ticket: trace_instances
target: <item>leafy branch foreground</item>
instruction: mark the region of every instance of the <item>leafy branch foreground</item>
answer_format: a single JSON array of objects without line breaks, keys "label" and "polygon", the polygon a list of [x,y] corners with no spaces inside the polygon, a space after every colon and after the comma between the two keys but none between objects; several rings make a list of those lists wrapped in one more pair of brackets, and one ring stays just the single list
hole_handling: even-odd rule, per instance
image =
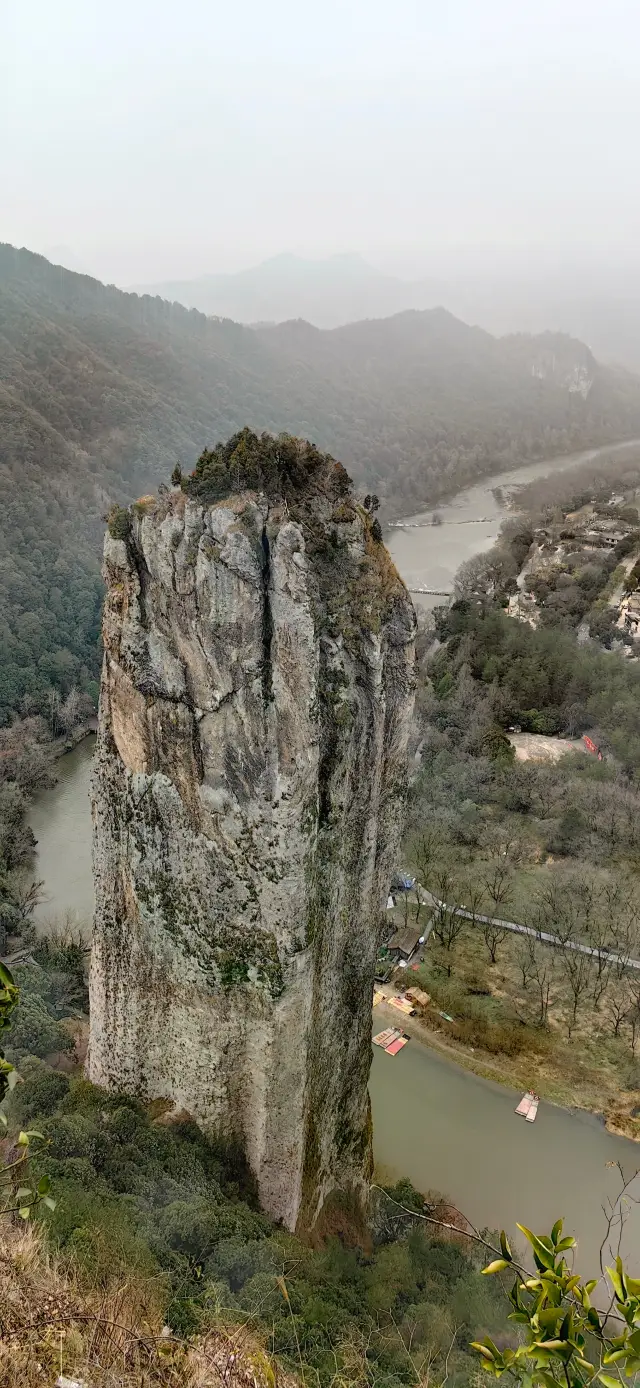
[{"label": "leafy branch foreground", "polygon": [[[563,1236],[563,1219],[557,1219],[549,1235],[537,1235],[523,1225],[517,1225],[532,1249],[535,1271],[529,1270],[515,1258],[504,1230],[500,1232],[500,1248],[493,1245],[464,1218],[465,1236],[495,1256],[483,1270],[484,1275],[506,1274],[511,1269],[517,1276],[507,1295],[512,1308],[507,1319],[522,1328],[523,1341],[514,1348],[506,1346],[501,1349],[490,1336],[470,1342],[482,1360],[482,1367],[498,1379],[505,1374],[524,1388],[550,1388],[559,1383],[568,1388],[585,1388],[592,1383],[602,1383],[607,1388],[619,1388],[630,1380],[636,1383],[640,1365],[640,1280],[629,1277],[618,1254],[614,1267],[603,1267],[603,1253],[614,1225],[620,1228],[624,1219],[623,1205],[636,1174],[624,1183],[618,1199],[609,1212],[606,1235],[601,1248],[601,1269],[611,1288],[608,1308],[598,1310],[591,1301],[600,1279],[583,1280],[569,1265],[564,1254],[571,1254],[577,1245],[573,1236]],[[374,1187],[407,1214],[455,1234],[461,1226],[428,1213],[418,1213],[394,1200],[390,1192]]]},{"label": "leafy branch foreground", "polygon": [[[483,1358],[484,1366],[497,1377],[509,1370],[523,1384],[549,1385],[564,1381],[569,1388],[582,1388],[596,1379],[609,1388],[618,1388],[623,1381],[622,1374],[633,1379],[640,1369],[640,1281],[627,1275],[618,1255],[615,1268],[608,1267],[606,1271],[612,1290],[612,1301],[607,1315],[602,1314],[592,1305],[591,1296],[597,1285],[596,1278],[585,1282],[568,1267],[564,1252],[574,1249],[576,1240],[569,1236],[562,1238],[563,1220],[557,1220],[549,1236],[537,1236],[524,1226],[518,1225],[532,1247],[537,1273],[522,1280],[520,1268],[508,1296],[513,1308],[508,1319],[525,1327],[526,1342],[516,1349],[499,1350],[489,1337],[472,1345]],[[501,1233],[502,1255],[483,1269],[487,1275],[504,1271],[515,1263],[506,1236]],[[622,1327],[616,1336],[607,1331],[607,1324],[613,1321]]]}]

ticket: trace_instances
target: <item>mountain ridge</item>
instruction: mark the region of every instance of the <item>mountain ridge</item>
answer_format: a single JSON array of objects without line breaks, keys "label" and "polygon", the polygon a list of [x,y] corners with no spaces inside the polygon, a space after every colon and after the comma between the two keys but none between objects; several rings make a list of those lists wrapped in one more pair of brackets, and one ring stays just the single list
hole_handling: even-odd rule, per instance
[{"label": "mountain ridge", "polygon": [[[446,310],[414,311],[325,331],[300,321],[256,329],[148,297],[139,296],[50,264],[43,256],[0,245],[0,540],[0,719],[19,706],[24,695],[42,697],[52,683],[64,692],[71,681],[95,690],[101,591],[97,560],[106,509],[157,487],[178,461],[188,472],[201,452],[242,428],[304,436],[343,462],[359,486],[376,492],[397,513],[428,505],[476,479],[528,460],[637,436],[640,431],[640,379],[602,367],[584,345],[558,335],[496,339],[482,329],[469,327]],[[577,371],[588,384],[584,398],[570,387]]]},{"label": "mountain ridge", "polygon": [[635,270],[552,271],[544,275],[538,270],[527,280],[522,273],[435,275],[406,279],[371,266],[358,252],[313,259],[285,253],[239,271],[173,279],[136,287],[137,292],[158,294],[209,313],[220,314],[248,323],[278,323],[302,316],[321,327],[332,328],[359,319],[387,317],[408,309],[425,310],[444,303],[455,316],[479,325],[496,336],[528,332],[536,335],[548,327],[588,342],[599,359],[640,371],[640,281]]},{"label": "mountain ridge", "polygon": [[229,317],[249,324],[262,321],[282,321],[302,317],[322,328],[336,327],[359,318],[384,317],[413,308],[430,309],[437,286],[427,281],[407,281],[378,270],[357,253],[344,253],[320,259],[309,259],[285,252],[240,271],[208,274],[189,279],[179,279],[133,286],[134,292],[173,300],[215,316]]}]

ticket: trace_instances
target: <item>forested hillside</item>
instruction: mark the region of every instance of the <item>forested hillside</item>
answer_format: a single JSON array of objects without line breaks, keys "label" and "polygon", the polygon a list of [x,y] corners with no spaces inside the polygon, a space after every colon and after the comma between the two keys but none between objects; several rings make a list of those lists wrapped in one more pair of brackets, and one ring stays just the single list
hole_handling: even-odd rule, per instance
[{"label": "forested hillside", "polygon": [[52,684],[65,693],[72,682],[91,690],[97,673],[100,594],[99,556],[104,514],[113,500],[129,499],[166,478],[178,460],[188,472],[203,449],[243,426],[305,435],[343,460],[360,485],[374,488],[396,508],[434,500],[474,477],[533,456],[640,434],[640,381],[599,367],[584,346],[561,337],[495,339],[437,309],[323,332],[299,321],[257,331],[155,299],[125,293],[60,268],[29,252],[2,245],[0,255],[0,717],[5,720],[26,694],[40,695]]},{"label": "forested hillside", "polygon": [[308,403],[313,383],[313,399],[324,404],[325,445],[337,451],[347,466],[398,510],[409,505],[438,499],[477,477],[538,457],[547,457],[611,439],[631,437],[638,427],[639,382],[634,376],[599,366],[585,345],[561,334],[517,335],[500,339],[463,323],[441,308],[352,324],[326,333],[301,321],[260,329],[259,336],[289,362],[291,403],[300,399],[296,428],[303,431],[314,419]]}]

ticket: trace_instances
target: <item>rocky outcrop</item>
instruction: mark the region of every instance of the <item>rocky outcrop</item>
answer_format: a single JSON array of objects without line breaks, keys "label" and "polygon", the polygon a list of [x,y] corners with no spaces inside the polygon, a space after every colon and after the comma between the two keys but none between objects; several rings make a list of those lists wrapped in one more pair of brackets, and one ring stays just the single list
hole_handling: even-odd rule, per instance
[{"label": "rocky outcrop", "polygon": [[281,496],[252,489],[211,500],[188,499],[179,488],[121,513],[105,543],[104,661],[93,799],[96,902],[91,979],[91,1035],[87,1073],[94,1082],[151,1098],[166,1097],[208,1129],[240,1141],[256,1177],[263,1207],[290,1228],[309,1231],[336,1198],[358,1208],[372,1161],[368,1091],[372,987],[378,932],[398,843],[412,697],[414,611],[367,511],[354,503],[339,465],[316,455],[313,485]]}]

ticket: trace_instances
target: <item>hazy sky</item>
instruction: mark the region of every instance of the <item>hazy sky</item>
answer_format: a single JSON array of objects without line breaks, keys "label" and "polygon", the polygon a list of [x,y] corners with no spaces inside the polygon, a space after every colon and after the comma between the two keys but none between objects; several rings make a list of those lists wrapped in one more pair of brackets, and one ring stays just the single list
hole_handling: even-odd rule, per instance
[{"label": "hazy sky", "polygon": [[65,246],[80,267],[121,284],[238,268],[284,249],[310,255],[357,249],[379,264],[408,274],[494,260],[500,263],[637,259],[640,255],[640,8],[636,0],[310,0],[13,0],[0,0],[0,238],[47,253]]}]

